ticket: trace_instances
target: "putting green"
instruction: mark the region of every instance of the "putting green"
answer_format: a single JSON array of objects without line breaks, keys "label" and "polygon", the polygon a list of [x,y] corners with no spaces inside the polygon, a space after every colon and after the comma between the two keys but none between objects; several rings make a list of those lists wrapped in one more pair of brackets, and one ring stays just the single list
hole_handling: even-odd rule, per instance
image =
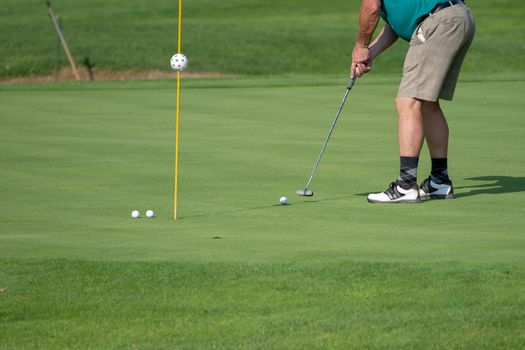
[{"label": "putting green", "polygon": [[[450,172],[456,187],[457,199],[450,201],[431,201],[418,205],[383,206],[367,204],[365,193],[382,190],[397,174],[396,118],[393,103],[396,80],[369,78],[359,81],[349,98],[312,185],[315,196],[309,199],[295,196],[294,191],[303,188],[344,92],[345,82],[337,79],[278,79],[240,79],[238,88],[233,80],[212,80],[190,81],[184,86],[181,131],[179,220],[173,223],[174,87],[170,82],[105,83],[25,88],[5,88],[0,97],[2,127],[1,178],[2,206],[0,213],[3,257],[57,257],[102,260],[145,260],[274,262],[305,261],[422,261],[517,262],[523,260],[523,214],[521,203],[525,186],[522,130],[525,123],[521,115],[523,86],[521,81],[498,81],[482,82],[467,78],[459,87],[455,103],[443,103],[451,127]],[[429,161],[424,149],[418,178],[428,176]],[[156,209],[157,218],[149,220],[144,217],[146,209]],[[143,218],[134,220],[129,217],[132,209],[140,209]],[[279,206],[279,197],[288,196],[289,206]]]}]

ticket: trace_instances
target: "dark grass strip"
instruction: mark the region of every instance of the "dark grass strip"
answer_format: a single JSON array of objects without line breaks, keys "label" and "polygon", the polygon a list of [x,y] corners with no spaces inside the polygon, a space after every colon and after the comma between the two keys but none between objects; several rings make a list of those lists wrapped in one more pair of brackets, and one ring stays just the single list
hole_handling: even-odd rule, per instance
[{"label": "dark grass strip", "polygon": [[474,348],[478,349],[521,348],[525,345],[525,296],[525,268],[516,265],[422,264],[417,265],[377,263],[301,264],[234,264],[218,263],[196,264],[191,263],[93,262],[62,260],[1,260],[0,287],[8,290],[0,295],[0,328],[3,348],[187,348],[191,349],[206,348],[239,349],[244,348],[422,348]]}]

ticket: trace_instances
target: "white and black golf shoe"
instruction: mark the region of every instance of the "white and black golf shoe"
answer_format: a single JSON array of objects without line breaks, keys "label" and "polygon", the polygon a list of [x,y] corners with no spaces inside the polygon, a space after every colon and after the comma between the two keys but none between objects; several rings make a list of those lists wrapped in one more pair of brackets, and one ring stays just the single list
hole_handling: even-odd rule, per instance
[{"label": "white and black golf shoe", "polygon": [[373,193],[368,195],[368,202],[373,203],[392,203],[390,204],[399,203],[419,203],[420,201],[419,191],[417,185],[410,189],[406,190],[401,187],[394,181],[390,184],[388,189],[383,192],[377,193]]},{"label": "white and black golf shoe", "polygon": [[454,198],[454,194],[452,182],[448,181],[440,184],[433,182],[430,177],[429,177],[422,182],[419,190],[419,194],[422,199],[432,198],[433,199],[450,199]]}]

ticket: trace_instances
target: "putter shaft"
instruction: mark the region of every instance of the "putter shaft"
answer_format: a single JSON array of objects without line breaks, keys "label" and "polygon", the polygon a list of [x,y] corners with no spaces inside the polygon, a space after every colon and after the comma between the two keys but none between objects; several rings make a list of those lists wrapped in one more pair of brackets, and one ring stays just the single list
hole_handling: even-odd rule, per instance
[{"label": "putter shaft", "polygon": [[308,192],[309,188],[314,176],[326,147],[341,112],[345,103],[349,93],[354,85],[357,76],[350,79],[343,98],[335,117],[332,123],[328,133],[325,139],[320,152],[317,158],[315,163],[308,181],[305,187],[304,192]]}]

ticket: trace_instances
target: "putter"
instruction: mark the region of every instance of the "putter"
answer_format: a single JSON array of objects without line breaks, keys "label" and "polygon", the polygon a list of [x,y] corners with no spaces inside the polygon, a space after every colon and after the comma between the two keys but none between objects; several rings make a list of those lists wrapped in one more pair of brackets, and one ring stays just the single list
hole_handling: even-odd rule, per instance
[{"label": "putter", "polygon": [[296,194],[300,196],[306,196],[308,197],[313,196],[313,192],[310,188],[311,183],[319,164],[328,142],[331,135],[339,117],[349,93],[353,87],[354,83],[357,78],[357,74],[352,78],[351,78],[346,89],[345,93],[339,108],[334,119],[324,142],[322,146],[321,151],[317,158],[309,179],[304,189],[302,190],[297,190]]}]

